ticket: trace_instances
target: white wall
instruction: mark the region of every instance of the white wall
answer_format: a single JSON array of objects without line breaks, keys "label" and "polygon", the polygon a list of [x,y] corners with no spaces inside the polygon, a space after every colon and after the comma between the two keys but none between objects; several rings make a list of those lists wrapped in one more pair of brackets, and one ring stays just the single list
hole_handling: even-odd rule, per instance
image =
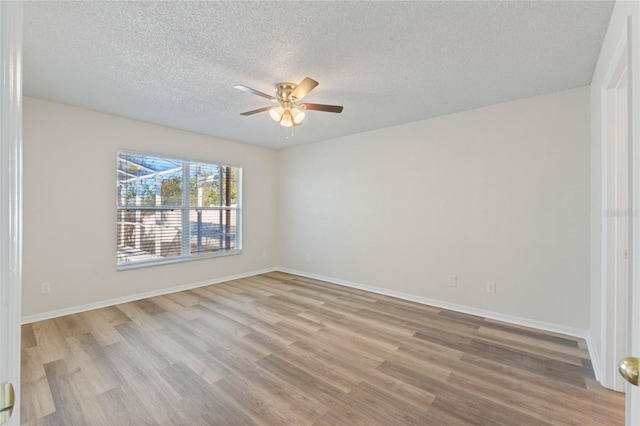
[{"label": "white wall", "polygon": [[[589,157],[590,108],[588,86],[565,91],[279,151],[279,222],[281,266],[291,269],[423,297],[582,330],[589,328],[590,289],[589,284]],[[486,281],[496,281],[496,294],[486,293]],[[447,285],[449,275],[459,276],[458,288]]]},{"label": "white wall", "polygon": [[[614,340],[607,340],[603,334],[606,329],[602,324],[606,319],[607,312],[602,309],[606,294],[605,284],[602,279],[603,266],[601,256],[603,241],[602,225],[604,220],[603,201],[603,134],[602,130],[603,96],[608,77],[610,64],[613,60],[621,38],[625,36],[627,20],[630,16],[632,32],[631,61],[632,111],[633,164],[640,165],[640,142],[639,138],[640,120],[640,54],[640,1],[617,1],[614,7],[607,32],[594,73],[590,88],[591,92],[591,209],[591,336],[594,344],[590,354],[595,361],[602,360],[601,367],[605,386],[612,386],[617,373],[614,368],[617,360],[607,358]],[[637,246],[631,250],[636,286],[640,287],[638,280],[640,273],[640,251]],[[630,320],[630,324],[640,324],[640,294],[635,294],[635,317]],[[640,238],[639,227],[639,219],[637,213],[632,216],[635,233],[633,240],[637,242]],[[639,193],[636,186],[634,194],[634,206],[632,211],[638,212]],[[640,180],[640,171],[637,166],[633,180],[635,186]],[[636,356],[640,355],[640,338],[638,338],[633,352]],[[636,418],[640,420],[640,412],[636,412]]]},{"label": "white wall", "polygon": [[[27,97],[24,101],[24,202],[23,315],[28,316],[66,308],[240,274],[276,266],[278,257],[276,241],[276,152],[269,149],[219,139]],[[116,151],[124,149],[243,165],[243,253],[239,255],[116,272],[116,172]],[[51,294],[40,295],[41,282],[51,282]]]},{"label": "white wall", "polygon": [[[581,88],[279,151],[232,142],[27,97],[24,110],[24,312],[26,316],[279,266],[301,271],[577,329],[589,328],[589,89]],[[244,167],[244,246],[242,255],[124,271],[115,269],[115,157],[117,148],[240,164]],[[486,294],[485,281],[497,282],[497,293]],[[40,296],[41,282],[51,282],[52,293]],[[447,286],[449,275],[458,275],[457,288]]]}]

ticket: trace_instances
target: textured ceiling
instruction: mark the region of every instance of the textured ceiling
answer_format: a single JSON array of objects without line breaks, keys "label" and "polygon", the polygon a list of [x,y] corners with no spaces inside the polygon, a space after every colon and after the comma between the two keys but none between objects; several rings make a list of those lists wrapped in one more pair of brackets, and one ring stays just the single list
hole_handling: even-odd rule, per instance
[{"label": "textured ceiling", "polygon": [[[28,95],[228,139],[277,148],[313,142],[589,84],[613,7],[613,1],[425,2],[259,2],[25,2],[24,7],[24,93]],[[294,134],[271,120],[267,112],[243,118],[238,113],[270,105],[268,100],[232,88],[239,83],[271,94],[276,83],[283,81],[299,82],[307,75],[321,84],[305,98],[306,102],[344,105],[343,114],[309,111],[303,125],[294,129]]]}]

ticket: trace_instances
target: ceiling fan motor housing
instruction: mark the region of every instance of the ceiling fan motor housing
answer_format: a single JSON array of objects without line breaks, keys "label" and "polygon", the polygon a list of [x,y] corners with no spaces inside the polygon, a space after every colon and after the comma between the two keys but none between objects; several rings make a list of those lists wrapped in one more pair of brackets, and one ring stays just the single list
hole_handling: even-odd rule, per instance
[{"label": "ceiling fan motor housing", "polygon": [[278,83],[276,86],[276,97],[282,102],[294,102],[298,99],[291,98],[291,95],[297,86],[297,84],[288,82]]}]

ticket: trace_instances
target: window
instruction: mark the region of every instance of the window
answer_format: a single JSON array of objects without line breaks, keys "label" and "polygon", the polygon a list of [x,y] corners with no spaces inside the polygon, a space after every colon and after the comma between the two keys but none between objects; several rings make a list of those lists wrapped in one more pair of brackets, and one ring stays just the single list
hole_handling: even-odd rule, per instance
[{"label": "window", "polygon": [[120,151],[117,160],[117,266],[121,268],[189,260],[198,258],[241,253],[241,167]]}]

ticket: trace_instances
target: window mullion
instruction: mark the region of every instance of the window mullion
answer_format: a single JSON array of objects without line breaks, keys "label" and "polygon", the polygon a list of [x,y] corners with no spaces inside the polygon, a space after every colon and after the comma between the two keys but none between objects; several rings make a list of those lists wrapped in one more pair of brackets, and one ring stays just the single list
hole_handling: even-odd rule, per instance
[{"label": "window mullion", "polygon": [[183,175],[182,208],[182,256],[190,256],[190,237],[191,239],[190,230],[190,161],[183,161]]}]

